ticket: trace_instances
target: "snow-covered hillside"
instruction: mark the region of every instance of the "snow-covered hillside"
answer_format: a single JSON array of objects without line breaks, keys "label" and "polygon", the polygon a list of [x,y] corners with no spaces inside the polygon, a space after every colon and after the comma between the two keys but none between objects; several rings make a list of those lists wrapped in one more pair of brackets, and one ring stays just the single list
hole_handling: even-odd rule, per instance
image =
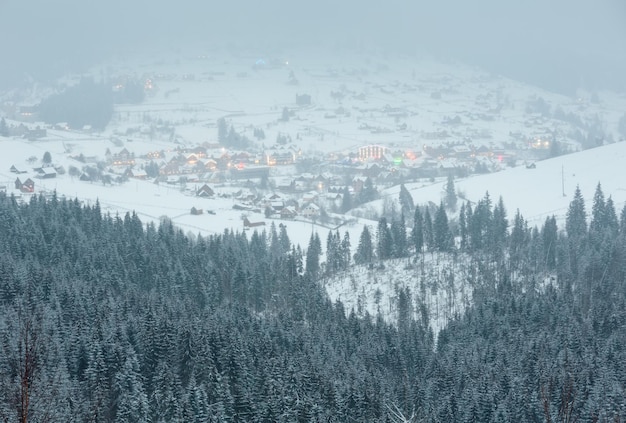
[{"label": "snow-covered hillside", "polygon": [[[558,221],[563,221],[574,191],[578,185],[586,201],[587,210],[591,210],[592,196],[599,182],[605,195],[613,199],[616,209],[620,210],[626,203],[626,185],[624,165],[626,158],[626,141],[604,146],[537,162],[535,167],[530,169],[523,165],[488,174],[472,176],[455,180],[456,189],[460,197],[474,204],[488,193],[494,202],[501,196],[507,209],[510,220],[518,209],[531,226],[541,226],[547,217],[554,215]],[[432,202],[438,205],[445,195],[446,180],[436,182],[412,183],[405,185],[417,204]],[[383,199],[370,206],[382,211],[384,199],[398,199],[400,186],[384,190]]]},{"label": "snow-covered hillside", "polygon": [[[518,208],[530,226],[541,227],[547,217],[554,215],[561,230],[563,230],[567,210],[577,185],[581,190],[589,214],[596,186],[599,182],[607,199],[611,195],[618,213],[626,204],[626,184],[623,164],[626,159],[626,141],[538,162],[536,168],[531,169],[521,166],[490,174],[470,177],[456,181],[457,190],[462,193],[464,198],[474,204],[488,192],[493,200],[502,195],[510,221]],[[423,318],[421,314],[427,309],[428,320],[436,334],[455,313],[461,313],[471,301],[473,287],[468,285],[466,265],[456,263],[444,254],[435,253],[426,255],[415,263],[414,258],[390,261],[381,268],[375,266],[372,270],[362,266],[334,276],[324,283],[332,300],[341,300],[346,310],[362,315],[366,312],[373,316],[380,312],[389,322],[397,319],[398,296],[402,289],[408,288],[414,308],[415,317]],[[444,198],[446,181],[433,183],[407,184],[407,188],[417,204],[438,203]],[[399,200],[399,186],[384,191],[384,198],[364,207],[382,214],[385,202]]]},{"label": "snow-covered hillside", "polygon": [[[130,76],[149,82],[144,103],[116,105],[113,121],[100,133],[30,122],[19,113],[19,105],[36,103],[52,87],[34,87],[31,92],[0,93],[4,113],[10,126],[47,127],[46,135],[30,141],[17,136],[0,137],[0,186],[27,201],[30,195],[50,192],[91,203],[99,201],[104,212],[114,214],[135,211],[143,221],[156,221],[166,216],[189,234],[216,234],[227,228],[244,231],[242,216],[266,225],[285,225],[292,242],[306,249],[312,232],[318,232],[323,243],[330,230],[348,231],[354,250],[364,225],[374,228],[386,202],[398,200],[400,186],[380,188],[383,198],[352,211],[351,216],[333,225],[320,225],[317,220],[267,218],[261,209],[243,210],[232,208],[239,203],[231,194],[239,188],[236,182],[210,184],[217,194],[207,199],[194,195],[202,183],[170,184],[132,178],[122,184],[84,181],[68,169],[85,169],[85,159],[95,165],[103,162],[107,151],[127,150],[137,157],[162,150],[168,160],[179,149],[217,143],[217,119],[225,118],[233,128],[250,139],[257,153],[275,147],[278,136],[289,136],[287,146],[306,157],[330,164],[334,154],[355,155],[360,146],[377,144],[406,153],[406,157],[425,156],[428,146],[482,146],[488,150],[500,149],[515,158],[503,164],[500,172],[454,179],[460,198],[475,203],[488,192],[494,201],[502,195],[510,219],[518,208],[530,225],[541,225],[548,216],[555,215],[561,223],[575,187],[579,185],[589,205],[597,182],[620,210],[626,202],[626,185],[623,168],[626,150],[618,125],[626,107],[625,97],[610,92],[582,93],[572,99],[456,63],[444,64],[422,58],[376,56],[314,57],[291,54],[270,57],[254,52],[220,55],[198,53],[106,64],[92,71],[95,78]],[[444,258],[426,256],[423,264],[402,262],[388,263],[386,271],[358,269],[325,282],[330,296],[346,302],[347,308],[374,314],[379,310],[393,318],[393,300],[404,281],[413,280],[412,293],[421,292],[435,328],[454,313],[461,312],[471,297],[459,274],[447,275]],[[418,182],[405,183],[416,204],[440,203],[446,182],[440,178],[423,178]],[[35,169],[40,166],[45,152],[50,153],[54,165],[67,171],[52,179],[39,178]],[[557,141],[568,154],[547,160],[535,161],[547,152],[544,144]],[[294,166],[273,166],[269,175],[297,177]],[[34,193],[24,193],[14,187],[17,178],[35,181]],[[593,137],[604,142],[603,146],[582,151],[581,142]],[[310,103],[297,104],[297,95],[310,95]],[[531,169],[523,164],[526,157],[536,165]],[[68,76],[62,83],[71,84],[77,78]],[[201,215],[190,214],[192,208],[204,210]],[[441,157],[428,158],[442,167]],[[262,128],[264,139],[252,134]],[[455,279],[445,287],[439,281]]]}]

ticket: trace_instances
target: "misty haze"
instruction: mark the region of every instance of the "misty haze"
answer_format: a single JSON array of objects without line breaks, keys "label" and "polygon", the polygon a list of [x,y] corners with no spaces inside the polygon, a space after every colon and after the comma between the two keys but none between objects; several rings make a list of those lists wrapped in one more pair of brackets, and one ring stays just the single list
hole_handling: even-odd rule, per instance
[{"label": "misty haze", "polygon": [[159,1],[0,0],[0,322],[0,422],[617,422],[626,421],[626,173],[626,1],[429,1]]},{"label": "misty haze", "polygon": [[200,2],[187,0],[176,3],[155,1],[150,3],[114,1],[91,4],[69,0],[54,3],[3,1],[0,10],[5,18],[0,34],[4,41],[5,59],[0,66],[3,84],[21,82],[25,75],[44,80],[47,76],[58,77],[60,73],[80,69],[118,55],[134,56],[146,51],[173,51],[192,46],[200,50],[234,46],[268,52],[284,49],[339,54],[346,50],[415,56],[427,54],[438,58],[460,60],[483,67],[487,70],[539,85],[544,88],[570,94],[577,88],[598,89],[610,88],[625,89],[626,56],[623,47],[626,40],[626,4],[618,0],[607,0],[591,3],[583,0],[546,2],[535,0],[507,5],[496,0],[424,2],[333,1],[305,2],[266,1]]}]

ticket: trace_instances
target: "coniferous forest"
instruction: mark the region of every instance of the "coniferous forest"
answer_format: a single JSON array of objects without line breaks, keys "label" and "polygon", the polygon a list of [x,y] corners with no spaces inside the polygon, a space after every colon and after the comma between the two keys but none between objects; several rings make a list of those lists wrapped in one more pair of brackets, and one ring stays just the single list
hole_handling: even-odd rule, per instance
[{"label": "coniferous forest", "polygon": [[[626,420],[626,284],[626,207],[618,216],[611,198],[605,199],[599,184],[588,214],[581,191],[575,191],[563,228],[550,216],[541,227],[530,227],[518,211],[509,224],[502,200],[493,206],[487,194],[478,204],[463,204],[457,222],[451,226],[442,205],[432,219],[418,207],[402,252],[416,256],[429,249],[472,262],[473,304],[435,336],[427,321],[409,312],[392,324],[377,316],[359,317],[328,299],[318,279],[322,243],[315,236],[306,250],[291,243],[283,225],[255,233],[224,231],[221,235],[188,237],[165,218],[160,224],[142,223],[136,214],[103,215],[98,204],[84,205],[78,201],[34,196],[27,205],[0,193],[0,419],[7,422],[306,422],[613,422]],[[381,219],[377,236],[364,234],[355,262],[367,263],[374,254],[392,258],[400,236]],[[327,245],[342,245],[338,236],[328,238]]]}]

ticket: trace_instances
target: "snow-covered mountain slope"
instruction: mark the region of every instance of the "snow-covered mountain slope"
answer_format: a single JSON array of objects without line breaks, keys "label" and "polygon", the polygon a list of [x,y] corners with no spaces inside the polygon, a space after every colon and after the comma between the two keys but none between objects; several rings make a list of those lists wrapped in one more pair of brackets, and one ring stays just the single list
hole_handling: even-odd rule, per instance
[{"label": "snow-covered mountain slope", "polygon": [[[575,189],[578,185],[586,201],[586,209],[589,216],[596,186],[600,182],[605,198],[612,197],[618,213],[626,204],[626,184],[624,166],[626,158],[626,141],[538,162],[533,170],[523,166],[485,175],[475,176],[457,180],[457,188],[467,200],[473,203],[481,199],[488,191],[494,203],[501,195],[510,221],[518,208],[530,226],[541,226],[547,217],[554,215],[557,219],[559,229],[563,230],[567,210]],[[461,313],[472,301],[473,286],[468,282],[469,266],[462,258],[454,260],[446,254],[427,253],[417,259],[413,257],[386,261],[382,267],[378,263],[372,268],[358,266],[324,280],[327,292],[334,301],[341,300],[348,313],[353,310],[358,314],[382,315],[387,321],[395,322],[398,317],[398,301],[401,290],[408,288],[415,318],[423,319],[425,315],[435,334],[457,313]],[[439,203],[445,194],[446,181],[433,183],[407,184],[416,204]],[[385,202],[397,201],[399,194],[399,186],[384,191],[384,198],[364,207],[382,213]],[[566,196],[563,195],[563,182]]]}]

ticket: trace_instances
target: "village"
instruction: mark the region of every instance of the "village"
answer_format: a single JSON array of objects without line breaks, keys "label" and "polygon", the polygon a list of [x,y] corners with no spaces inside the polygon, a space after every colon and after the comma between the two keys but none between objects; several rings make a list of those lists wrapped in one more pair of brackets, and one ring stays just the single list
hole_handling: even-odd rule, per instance
[{"label": "village", "polygon": [[[215,199],[228,199],[233,210],[240,211],[240,220],[250,226],[268,219],[303,220],[335,227],[352,218],[352,210],[378,197],[370,195],[401,184],[430,184],[451,177],[457,179],[516,167],[535,168],[540,160],[590,147],[583,142],[601,143],[615,140],[613,131],[598,133],[595,127],[607,127],[604,120],[617,120],[617,113],[598,114],[602,105],[598,99],[573,99],[527,88],[511,81],[466,69],[453,73],[440,65],[394,67],[368,59],[359,67],[298,67],[283,60],[243,60],[239,63],[212,61],[199,57],[138,72],[126,70],[111,78],[112,91],[117,94],[130,84],[142,89],[143,102],[116,104],[113,117],[106,130],[96,130],[88,124],[77,128],[66,122],[43,123],[35,100],[3,101],[2,110],[6,138],[22,142],[39,151],[37,155],[25,154],[0,171],[5,191],[26,197],[40,193],[50,194],[59,184],[51,182],[58,178],[91,186],[118,187],[134,184],[136,192],[150,184],[176,191],[194,201],[186,213],[196,215],[217,213]],[[53,157],[40,158],[49,149]],[[247,146],[233,146],[233,140]]]},{"label": "village", "polygon": [[[191,148],[178,147],[174,149],[153,151],[137,155],[127,147],[119,149],[106,148],[102,156],[68,155],[71,163],[66,170],[63,165],[40,161],[34,157],[29,158],[31,166],[16,163],[8,170],[16,176],[13,189],[25,195],[38,193],[35,181],[69,176],[87,184],[120,185],[136,180],[173,187],[186,195],[200,199],[229,198],[234,201],[233,208],[245,212],[261,213],[264,217],[289,220],[300,219],[338,224],[343,221],[329,216],[349,212],[349,207],[359,205],[358,199],[369,180],[376,191],[404,183],[435,180],[452,176],[458,178],[473,174],[497,171],[518,161],[515,151],[489,149],[485,146],[470,148],[466,146],[441,147],[407,151],[393,150],[382,145],[365,145],[347,154],[333,153],[325,157],[308,157],[295,148],[272,149],[258,153],[228,150],[217,143],[205,143]],[[215,213],[206,203],[200,202],[189,210],[191,214]],[[244,227],[254,226],[245,213]],[[542,155],[536,154],[528,168]],[[347,195],[355,200],[343,199]]]}]

